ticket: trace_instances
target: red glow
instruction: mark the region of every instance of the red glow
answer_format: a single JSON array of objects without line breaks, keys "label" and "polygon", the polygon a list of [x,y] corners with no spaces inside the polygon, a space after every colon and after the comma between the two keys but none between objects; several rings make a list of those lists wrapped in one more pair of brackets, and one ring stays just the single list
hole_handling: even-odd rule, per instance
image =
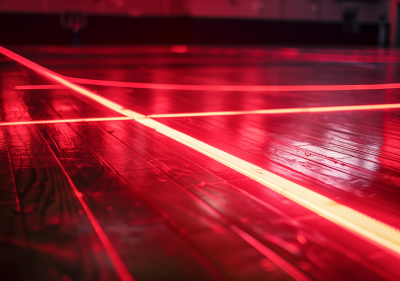
[{"label": "red glow", "polygon": [[0,47],[0,53],[1,53],[35,71],[46,77],[51,79],[77,92],[98,102],[109,108],[114,110],[124,115],[125,116],[129,116],[133,118],[132,111],[126,110],[121,106],[94,93],[80,86],[70,82],[63,78],[58,74],[47,69],[19,55],[3,47]]},{"label": "red glow", "polygon": [[[266,187],[278,193],[323,217],[356,233],[365,238],[372,240],[384,248],[392,251],[396,254],[400,254],[400,234],[398,230],[357,211],[332,200],[322,195],[261,168],[235,156],[160,123],[135,112],[125,109],[121,106],[106,99],[86,89],[68,81],[62,77],[4,48],[0,47],[2,53],[47,77],[56,81],[67,87],[92,99],[128,117],[132,117],[138,122],[158,132],[200,152],[209,157],[262,184]],[[121,259],[83,199],[80,193],[67,175],[74,191],[86,212],[108,253],[122,280],[133,280]],[[256,248],[256,240],[246,239]],[[335,111],[328,107],[324,111]],[[268,254],[258,246],[259,251],[264,251],[264,255]],[[383,84],[387,85],[400,85],[398,84]],[[305,86],[309,87],[321,87],[319,86]],[[235,88],[238,86],[226,86]],[[399,106],[397,105],[384,105],[388,106]],[[313,112],[309,108],[307,112]],[[299,86],[287,86],[291,87],[301,87]],[[147,83],[138,83],[145,85]],[[369,85],[360,85],[364,87]],[[363,106],[370,108],[372,106]],[[244,235],[243,237],[252,237]]]},{"label": "red glow", "polygon": [[204,154],[262,184],[266,187],[277,192],[295,202],[325,218],[354,232],[365,238],[369,239],[381,246],[392,251],[396,255],[400,255],[400,231],[353,209],[343,205],[305,187],[297,184],[253,164],[183,133],[150,118],[134,118],[139,122],[153,129],[162,134],[175,140]]},{"label": "red glow", "polygon": [[[119,276],[122,281],[134,281],[134,279],[127,268],[116,250],[100,225],[96,218],[87,205],[83,197],[82,193],[78,191],[78,190],[66,172],[60,162],[58,162],[68,180],[74,192],[98,236],[113,264]],[[62,78],[57,74],[46,69],[0,46],[0,52],[9,57],[47,77],[64,85],[109,107],[119,112],[123,112],[122,107],[118,105],[100,97],[81,87],[69,82]],[[58,161],[58,159],[51,150],[55,158]]]},{"label": "red glow", "polygon": [[38,47],[30,46],[24,51],[32,51],[47,52],[67,54],[133,54],[168,53],[173,52],[178,53],[201,54],[221,54],[231,56],[238,56],[262,57],[266,59],[272,58],[298,60],[320,61],[327,62],[331,61],[338,62],[351,62],[384,63],[397,63],[400,61],[398,57],[398,52],[393,50],[379,50],[369,49],[360,51],[353,50],[349,53],[348,51],[335,51],[323,49],[316,49],[313,51],[304,50],[296,48],[276,48],[272,49],[264,48],[240,48],[212,47],[203,47],[179,45],[173,45],[171,46],[142,46],[108,47],[102,48],[85,46],[84,48],[80,48],[53,46],[40,46]]},{"label": "red glow", "polygon": [[37,120],[31,121],[11,122],[4,122],[0,123],[0,126],[5,126],[22,125],[43,124],[67,123],[86,122],[110,121],[114,121],[131,120],[134,118],[130,117],[108,117],[106,118],[90,118],[74,119],[70,119],[50,120]]},{"label": "red glow", "polygon": [[[122,281],[134,281],[134,279],[127,268],[116,250],[102,228],[96,218],[87,205],[83,197],[82,193],[78,191],[76,187],[60,163],[61,168],[62,168],[64,173],[68,179],[69,183],[85,212],[96,232],[99,238],[111,260],[119,276]],[[57,157],[54,158],[58,159]]]},{"label": "red glow", "polygon": [[133,88],[152,89],[175,90],[211,91],[237,91],[260,92],[270,92],[293,91],[332,91],[355,90],[370,90],[393,89],[400,88],[400,83],[377,84],[361,85],[193,85],[171,84],[148,83],[130,82],[112,81],[88,79],[81,78],[65,77],[68,80],[76,83],[85,84],[107,86]]},{"label": "red glow", "polygon": [[135,281],[116,250],[102,228],[100,224],[86,203],[83,197],[83,194],[78,190],[60,162],[52,150],[50,150],[57,161],[62,170],[64,174],[67,178],[70,185],[86,214],[91,223],[103,246],[111,260],[121,280],[122,281]]},{"label": "red glow", "polygon": [[153,118],[161,118],[184,117],[209,116],[226,115],[234,115],[257,114],[277,114],[300,113],[325,112],[346,111],[371,110],[392,109],[400,108],[400,104],[380,104],[376,105],[367,105],[345,106],[319,107],[303,108],[274,109],[259,110],[245,111],[230,111],[210,112],[188,113],[166,114],[157,114],[149,115],[146,117]]},{"label": "red glow", "polygon": [[20,86],[15,86],[14,89],[19,90],[29,90],[46,89],[64,89],[66,88],[62,85],[18,85]]},{"label": "red glow", "polygon": [[184,45],[174,45],[176,46],[172,46],[170,50],[172,51],[170,52],[181,53],[187,53],[188,51],[188,47]]},{"label": "red glow", "polygon": [[275,253],[264,245],[248,234],[239,228],[235,226],[231,226],[231,229],[235,232],[246,241],[261,253],[280,267],[294,278],[299,281],[307,281],[311,279],[291,264]]}]

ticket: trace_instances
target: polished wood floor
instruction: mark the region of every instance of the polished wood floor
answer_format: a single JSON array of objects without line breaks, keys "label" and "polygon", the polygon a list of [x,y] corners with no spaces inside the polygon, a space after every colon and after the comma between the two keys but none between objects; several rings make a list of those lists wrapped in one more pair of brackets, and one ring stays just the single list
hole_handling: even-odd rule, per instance
[{"label": "polished wood floor", "polygon": [[[0,268],[2,280],[344,280],[400,280],[399,254],[325,218],[216,160],[134,120],[98,121],[87,122],[81,119],[125,117],[119,113],[52,80],[6,56],[0,56]],[[164,114],[154,119],[167,126],[327,197],[400,231],[400,109],[357,110],[307,113],[222,115],[217,112],[236,112],[266,109],[301,108],[400,103],[400,88],[389,89],[286,91],[235,91],[201,90],[201,86],[304,85],[363,85],[396,83],[400,81],[400,55],[396,51],[263,48],[230,48],[171,46],[85,47],[15,46],[8,49],[63,76],[66,80],[85,79],[83,86],[98,95],[143,115]],[[199,85],[199,89],[188,90],[170,89],[158,85]],[[150,88],[138,88],[111,82],[145,82]],[[216,112],[213,116],[190,116],[199,112]],[[186,117],[167,116],[175,113],[189,113]],[[73,118],[82,122],[62,122]],[[61,120],[47,125],[43,121]]]}]

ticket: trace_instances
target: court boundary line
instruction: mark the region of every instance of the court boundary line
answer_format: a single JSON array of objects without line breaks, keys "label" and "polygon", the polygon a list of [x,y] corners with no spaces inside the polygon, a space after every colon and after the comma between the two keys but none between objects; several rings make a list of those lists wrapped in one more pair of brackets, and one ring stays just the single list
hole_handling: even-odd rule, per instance
[{"label": "court boundary line", "polygon": [[104,117],[99,118],[90,118],[70,119],[48,120],[35,120],[29,121],[7,122],[0,122],[0,126],[8,126],[27,125],[50,124],[65,123],[89,122],[99,122],[112,121],[116,121],[133,120],[133,118],[131,117]]},{"label": "court boundary line", "polygon": [[[78,190],[66,172],[62,164],[61,167],[69,181],[72,189],[89,219],[95,231],[107,253],[121,281],[134,281],[134,279],[114,246],[109,239],[98,221],[82,197],[83,195]],[[0,47],[0,53],[18,62],[50,79],[68,87],[69,88],[88,97],[98,101],[102,104],[128,117],[129,117],[121,106],[102,98],[80,86],[71,83],[60,77],[55,73],[1,46]],[[59,159],[56,156],[56,158],[59,163]],[[51,150],[53,154],[55,153]]]},{"label": "court boundary line", "polygon": [[301,186],[228,153],[187,135],[150,118],[146,118],[142,114],[126,109],[119,105],[95,94],[84,88],[57,76],[57,74],[38,65],[0,46],[0,52],[21,63],[34,70],[38,68],[37,72],[58,82],[120,113],[133,118],[138,122],[197,151],[253,179],[262,184],[266,187],[279,193],[302,206],[335,223],[382,247],[397,256],[400,256],[400,231],[397,229],[360,212],[346,206],[340,204],[318,193]]},{"label": "court boundary line", "polygon": [[400,83],[372,84],[346,85],[200,85],[178,84],[147,83],[100,80],[62,76],[63,78],[75,83],[91,85],[105,86],[129,88],[147,89],[170,90],[204,91],[210,91],[253,92],[278,92],[287,91],[291,92],[296,91],[334,91],[357,90],[373,90],[396,89],[400,88]]},{"label": "court boundary line", "polygon": [[[75,195],[80,203],[86,214],[95,231],[108,255],[117,272],[117,273],[122,281],[135,281],[134,277],[133,277],[115,248],[104,231],[99,222],[89,207],[84,199],[84,195],[80,192],[66,171],[64,167],[61,163],[59,159],[49,145],[48,146],[52,154],[63,171]],[[48,144],[46,140],[44,141]]]},{"label": "court boundary line", "polygon": [[400,108],[400,103],[396,104],[387,104],[365,105],[341,106],[314,107],[302,108],[271,109],[254,110],[244,111],[231,111],[209,112],[185,113],[158,114],[147,115],[148,118],[164,118],[187,117],[214,116],[237,115],[267,114],[279,114],[302,113],[332,112],[349,111],[372,110],[393,109]]},{"label": "court boundary line", "polygon": [[137,121],[149,127],[154,129],[158,132],[192,148],[201,153],[243,174],[280,194],[327,219],[360,235],[361,236],[379,244],[388,250],[393,251],[396,256],[400,256],[400,231],[395,228],[351,208],[341,204],[318,193],[283,178],[264,169],[214,147],[171,128],[155,120],[149,118],[143,119],[135,117]]},{"label": "court boundary line", "polygon": [[58,85],[54,85],[51,84],[47,85],[19,85],[14,87],[14,89],[19,90],[29,90],[46,89],[67,89],[65,86],[57,84]]}]

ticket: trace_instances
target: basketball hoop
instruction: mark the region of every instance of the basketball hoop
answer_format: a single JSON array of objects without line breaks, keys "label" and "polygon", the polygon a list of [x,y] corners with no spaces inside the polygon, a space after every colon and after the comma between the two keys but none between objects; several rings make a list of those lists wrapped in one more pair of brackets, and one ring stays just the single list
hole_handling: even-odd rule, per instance
[{"label": "basketball hoop", "polygon": [[80,45],[81,43],[79,32],[82,28],[86,27],[87,23],[87,16],[85,12],[79,10],[73,9],[75,10],[69,9],[71,10],[64,10],[61,14],[60,20],[61,26],[62,28],[67,29],[71,29],[72,31],[72,35],[71,44],[74,45]]},{"label": "basketball hoop", "polygon": [[61,14],[61,27],[67,29],[72,29],[73,32],[77,32],[81,29],[85,27],[87,24],[87,16],[85,12],[78,10],[73,9],[75,10],[70,9],[72,10],[64,10]]}]

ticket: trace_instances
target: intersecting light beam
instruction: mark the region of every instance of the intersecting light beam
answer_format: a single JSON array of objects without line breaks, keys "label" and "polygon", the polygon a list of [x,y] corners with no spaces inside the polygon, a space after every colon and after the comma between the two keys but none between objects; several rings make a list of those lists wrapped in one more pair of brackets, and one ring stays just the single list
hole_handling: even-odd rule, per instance
[{"label": "intersecting light beam", "polygon": [[18,61],[44,75],[56,81],[77,92],[89,97],[98,102],[127,116],[132,117],[138,122],[199,152],[237,171],[262,184],[266,187],[275,191],[310,210],[331,221],[346,228],[392,252],[397,255],[400,255],[400,231],[390,226],[353,209],[336,202],[320,194],[263,169],[237,157],[171,128],[155,120],[129,110],[124,109],[120,106],[90,91],[68,81],[57,74],[38,65],[4,48],[0,48],[0,52]]},{"label": "intersecting light beam", "polygon": [[239,158],[180,132],[150,118],[136,118],[137,121],[149,127],[154,129],[160,133],[173,139],[200,152],[241,173],[290,199],[325,218],[350,230],[365,238],[369,239],[400,256],[400,231],[375,219],[368,216],[353,209],[336,202],[318,193],[290,181]]},{"label": "intersecting light beam", "polygon": [[11,51],[5,48],[0,46],[0,52],[6,56],[39,73],[48,78],[62,85],[96,101],[111,109],[120,113],[125,116],[129,116],[133,118],[132,111],[124,109],[121,105],[115,103],[98,95],[81,86],[80,86],[68,81],[58,74],[39,65]]},{"label": "intersecting light beam", "polygon": [[[123,107],[99,96],[84,88],[67,81],[55,73],[8,50],[0,46],[0,53],[1,53],[43,75],[67,87],[100,103],[126,116],[134,117],[131,111],[122,109]],[[86,213],[89,219],[115,268],[118,275],[122,281],[134,281],[134,279],[114,247],[110,241],[99,223],[82,197],[82,194],[79,192],[66,172],[64,170],[64,173],[67,177],[75,194]],[[63,170],[63,166],[60,164]]]}]

